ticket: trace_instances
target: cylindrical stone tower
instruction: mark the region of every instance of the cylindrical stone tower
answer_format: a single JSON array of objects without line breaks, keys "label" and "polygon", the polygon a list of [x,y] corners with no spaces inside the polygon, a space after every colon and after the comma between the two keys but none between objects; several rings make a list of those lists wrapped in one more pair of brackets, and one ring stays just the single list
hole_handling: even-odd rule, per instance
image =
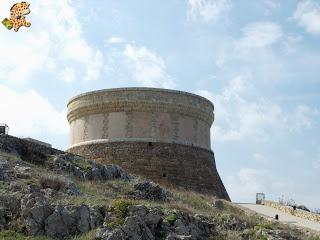
[{"label": "cylindrical stone tower", "polygon": [[108,163],[117,164],[132,173],[140,175],[164,185],[187,189],[215,196],[229,200],[228,195],[216,169],[214,155],[210,147],[210,128],[214,120],[213,105],[210,101],[204,98],[190,93],[171,90],[151,88],[120,88],[95,91],[82,94],[72,98],[68,104],[68,112],[67,116],[70,126],[70,146],[68,151],[102,163]]}]

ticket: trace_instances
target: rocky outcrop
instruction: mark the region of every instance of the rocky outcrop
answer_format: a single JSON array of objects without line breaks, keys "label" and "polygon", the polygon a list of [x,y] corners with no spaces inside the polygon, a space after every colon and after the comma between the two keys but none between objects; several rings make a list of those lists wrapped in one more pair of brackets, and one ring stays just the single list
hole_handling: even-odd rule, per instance
[{"label": "rocky outcrop", "polygon": [[104,181],[114,179],[118,179],[129,180],[133,178],[125,171],[117,165],[104,165],[93,162],[72,154],[64,153],[66,154],[61,154],[54,156],[53,161],[49,164],[50,168],[56,171],[59,170],[65,172],[72,175],[78,179],[82,180],[99,181]]},{"label": "rocky outcrop", "polygon": [[104,240],[123,239],[141,240],[168,239],[208,239],[216,234],[214,224],[210,222],[207,218],[197,216],[193,216],[182,212],[176,212],[166,213],[162,210],[157,208],[149,209],[141,205],[137,205],[131,207],[123,225],[115,228],[106,227],[100,230],[97,234],[98,237]]},{"label": "rocky outcrop", "polygon": [[133,185],[134,190],[128,194],[133,198],[142,199],[156,201],[164,201],[162,202],[169,201],[173,197],[172,193],[164,189],[157,184],[153,183],[154,182],[143,181],[139,181]]},{"label": "rocky outcrop", "polygon": [[6,226],[9,214],[14,219],[18,219],[29,235],[37,236],[41,236],[43,235],[61,239],[68,236],[78,234],[85,233],[102,225],[105,215],[105,208],[90,207],[86,205],[76,206],[65,206],[57,205],[57,206],[50,204],[44,193],[40,192],[32,192],[34,193],[27,194],[20,200],[12,196],[4,196],[0,195],[0,229],[4,229]]},{"label": "rocky outcrop", "polygon": [[48,160],[48,156],[57,154],[61,154],[64,152],[62,151],[29,141],[25,140],[15,137],[7,135],[0,135],[0,149],[8,153],[14,154],[18,156],[22,159],[26,161],[30,161],[36,164],[43,164]]},{"label": "rocky outcrop", "polygon": [[11,164],[7,161],[3,159],[2,160],[0,156],[0,181],[11,181],[14,177],[14,173],[12,169]]}]

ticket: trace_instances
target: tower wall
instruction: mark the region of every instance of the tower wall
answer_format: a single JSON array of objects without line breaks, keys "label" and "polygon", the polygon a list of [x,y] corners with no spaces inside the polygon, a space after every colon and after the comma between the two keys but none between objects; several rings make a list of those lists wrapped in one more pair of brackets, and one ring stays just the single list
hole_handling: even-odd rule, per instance
[{"label": "tower wall", "polygon": [[189,93],[171,90],[148,88],[121,88],[96,91],[82,94],[71,99],[68,105],[68,112],[67,116],[70,126],[70,146],[68,151],[105,163],[113,163],[121,166],[130,172],[141,175],[154,181],[167,185],[179,187],[217,196],[222,198],[230,199],[217,172],[213,153],[210,148],[210,128],[214,119],[213,104],[205,98]]}]

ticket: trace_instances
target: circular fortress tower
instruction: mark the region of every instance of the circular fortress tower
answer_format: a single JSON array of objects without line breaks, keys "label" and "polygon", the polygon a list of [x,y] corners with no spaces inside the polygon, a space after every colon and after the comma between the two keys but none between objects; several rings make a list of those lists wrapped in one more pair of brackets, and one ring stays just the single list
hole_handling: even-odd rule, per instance
[{"label": "circular fortress tower", "polygon": [[70,146],[68,151],[102,163],[110,163],[119,165],[130,172],[147,178],[164,185],[187,189],[215,196],[229,200],[228,195],[216,169],[214,155],[210,147],[210,128],[214,120],[213,105],[210,101],[202,97],[185,92],[171,90],[150,88],[120,88],[95,91],[82,94],[72,98],[68,104],[68,112],[67,116],[70,126]]}]

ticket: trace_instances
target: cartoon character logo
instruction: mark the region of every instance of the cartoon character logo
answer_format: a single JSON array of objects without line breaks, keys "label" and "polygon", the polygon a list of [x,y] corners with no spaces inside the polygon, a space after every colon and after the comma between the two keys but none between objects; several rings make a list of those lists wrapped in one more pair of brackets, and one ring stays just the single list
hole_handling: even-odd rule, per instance
[{"label": "cartoon character logo", "polygon": [[27,15],[30,13],[30,9],[29,8],[30,4],[26,2],[20,2],[22,3],[17,3],[12,6],[10,10],[10,19],[5,18],[2,22],[5,27],[9,30],[11,30],[13,27],[15,32],[19,32],[18,31],[21,26],[30,27],[31,25],[31,23],[26,21],[25,15]]}]

